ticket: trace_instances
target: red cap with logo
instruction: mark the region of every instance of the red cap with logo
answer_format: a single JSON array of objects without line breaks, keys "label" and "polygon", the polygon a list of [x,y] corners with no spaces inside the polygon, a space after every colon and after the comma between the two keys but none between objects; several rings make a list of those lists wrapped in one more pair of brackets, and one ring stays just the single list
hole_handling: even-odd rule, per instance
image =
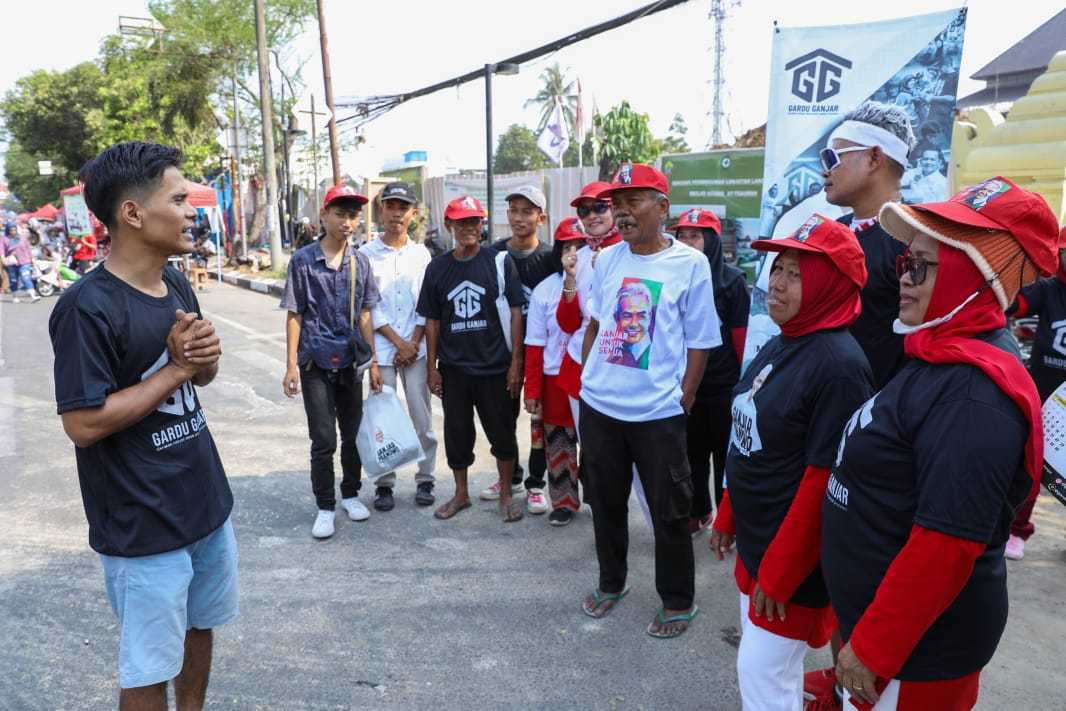
[{"label": "red cap with logo", "polygon": [[368,200],[367,196],[360,194],[355,188],[342,184],[333,186],[326,194],[322,206],[323,210],[333,202],[342,199],[353,200],[362,205],[366,204]]},{"label": "red cap with logo", "polygon": [[721,235],[721,223],[718,217],[711,211],[697,208],[693,208],[682,213],[677,223],[667,228],[667,231],[673,232],[685,227],[702,228],[712,229],[717,235]]},{"label": "red cap with logo", "polygon": [[554,241],[559,242],[579,239],[583,240],[588,237],[581,222],[577,217],[571,216],[566,218],[559,223],[554,233]]},{"label": "red cap with logo", "polygon": [[597,195],[597,199],[609,199],[612,193],[616,191],[630,189],[648,189],[655,190],[667,195],[669,191],[669,182],[664,174],[650,165],[635,163],[625,163],[620,168],[609,186],[605,188]]},{"label": "red cap with logo", "polygon": [[1044,275],[1056,272],[1058,260],[1056,239],[1052,237],[1059,229],[1057,219],[1042,196],[1021,188],[1008,179],[998,176],[966,188],[945,202],[918,204],[909,206],[914,210],[928,212],[960,224],[1010,233],[1033,263]]},{"label": "red cap with logo", "polygon": [[472,196],[464,195],[449,202],[445,209],[444,214],[445,219],[456,221],[472,217],[485,218],[486,214],[478,200]]},{"label": "red cap with logo", "polygon": [[609,196],[601,197],[602,192],[611,188],[611,184],[603,181],[596,181],[588,184],[583,187],[579,195],[570,202],[571,207],[577,207],[580,201],[588,199],[591,200],[604,200],[609,201]]},{"label": "red cap with logo", "polygon": [[763,251],[782,252],[789,249],[825,254],[834,264],[840,272],[861,288],[865,285],[867,278],[864,253],[854,232],[847,226],[821,214],[815,213],[805,221],[796,232],[785,238],[756,240],[750,245],[754,249]]}]

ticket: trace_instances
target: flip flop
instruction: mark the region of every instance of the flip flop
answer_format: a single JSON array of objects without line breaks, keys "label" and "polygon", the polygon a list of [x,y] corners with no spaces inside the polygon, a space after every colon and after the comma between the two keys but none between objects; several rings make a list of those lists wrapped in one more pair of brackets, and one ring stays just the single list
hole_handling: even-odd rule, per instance
[{"label": "flip flop", "polygon": [[684,622],[688,624],[680,631],[674,634],[667,634],[652,632],[655,622],[648,625],[647,632],[650,636],[661,639],[669,639],[678,637],[685,632],[699,611],[699,607],[694,604],[690,612],[678,614],[667,618],[663,618],[664,610],[660,609],[656,616],[656,619],[660,629],[665,625],[677,622]]},{"label": "flip flop", "polygon": [[447,520],[453,517],[461,511],[471,507],[471,503],[467,501],[459,505],[454,505],[454,500],[439,507],[434,513],[434,517],[440,520]]},{"label": "flip flop", "polygon": [[[607,615],[629,592],[629,588],[625,587],[620,593],[604,593],[597,589],[592,594],[594,605],[591,611],[586,606],[588,599],[582,602],[582,611],[587,615],[595,619],[601,619]],[[596,612],[603,603],[612,602],[613,604],[601,613]]]},{"label": "flip flop", "polygon": [[521,501],[513,498],[512,499],[507,506],[506,510],[503,510],[501,505],[501,511],[505,523],[511,523],[516,522],[522,519],[524,515],[524,508]]}]

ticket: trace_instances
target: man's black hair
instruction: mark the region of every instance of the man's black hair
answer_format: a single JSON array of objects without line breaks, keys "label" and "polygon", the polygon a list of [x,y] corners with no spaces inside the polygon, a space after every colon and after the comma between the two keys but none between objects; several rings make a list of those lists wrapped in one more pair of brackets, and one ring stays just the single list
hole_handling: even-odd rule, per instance
[{"label": "man's black hair", "polygon": [[131,141],[112,145],[84,165],[79,173],[79,178],[84,184],[84,196],[89,209],[114,233],[117,223],[117,209],[122,200],[131,192],[156,186],[168,167],[180,167],[182,156],[180,149],[155,143]]}]

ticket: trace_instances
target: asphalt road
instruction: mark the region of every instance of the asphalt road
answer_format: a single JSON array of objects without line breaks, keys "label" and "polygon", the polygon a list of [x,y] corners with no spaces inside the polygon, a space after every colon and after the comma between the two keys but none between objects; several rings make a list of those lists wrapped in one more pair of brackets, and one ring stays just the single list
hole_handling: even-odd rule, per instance
[{"label": "asphalt road", "polygon": [[[357,524],[339,516],[335,538],[316,542],[309,532],[315,509],[309,486],[306,422],[301,402],[282,396],[284,315],[272,297],[215,284],[199,298],[222,336],[225,353],[217,381],[199,392],[236,496],[233,518],[241,554],[241,618],[218,632],[207,707],[215,709],[679,709],[738,709],[735,669],[737,599],[731,565],[714,562],[704,535],[696,541],[698,619],[686,636],[670,641],[652,639],[643,630],[656,611],[651,533],[631,506],[630,595],[607,619],[596,621],[582,615],[579,601],[597,582],[591,523],[587,510],[569,528],[551,528],[543,516],[504,526],[490,504],[481,504],[444,523],[413,504],[413,467],[399,476],[396,510]],[[18,305],[0,304],[0,617],[0,710],[107,709],[116,705],[117,624],[107,604],[98,557],[89,549],[72,450],[55,414],[47,317],[56,299]],[[1036,508],[1037,533],[1021,563],[1010,563],[1011,617],[999,651],[983,675],[979,710],[1066,708],[1066,682],[1061,671],[1066,649],[1066,509],[1045,495]],[[494,479],[493,464],[481,437],[471,478],[476,491]],[[453,490],[440,451],[438,499]],[[808,655],[811,669],[829,662],[827,649]],[[528,421],[519,424],[522,453],[528,453]]]}]

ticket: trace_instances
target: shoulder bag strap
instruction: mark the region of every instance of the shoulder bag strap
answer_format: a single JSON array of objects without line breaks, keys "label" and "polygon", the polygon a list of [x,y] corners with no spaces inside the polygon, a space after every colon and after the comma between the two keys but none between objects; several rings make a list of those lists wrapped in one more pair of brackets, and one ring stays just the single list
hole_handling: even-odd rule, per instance
[{"label": "shoulder bag strap", "polygon": [[355,308],[354,310],[355,298],[355,293],[357,281],[356,274],[356,261],[354,253],[349,253],[350,277],[349,312],[350,329],[354,330],[355,326],[354,322]]}]

